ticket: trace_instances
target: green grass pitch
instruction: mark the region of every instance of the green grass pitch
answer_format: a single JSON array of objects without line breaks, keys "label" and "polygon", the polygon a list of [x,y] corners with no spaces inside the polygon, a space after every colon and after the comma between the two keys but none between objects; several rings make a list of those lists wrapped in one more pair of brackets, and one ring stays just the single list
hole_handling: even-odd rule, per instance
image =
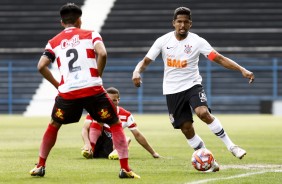
[{"label": "green grass pitch", "polygon": [[207,148],[211,150],[221,167],[220,171],[216,173],[202,173],[194,170],[190,162],[193,151],[188,145],[181,132],[172,128],[167,115],[140,115],[136,114],[135,119],[139,128],[156,151],[165,158],[155,159],[139,145],[128,130],[125,130],[126,135],[131,137],[132,141],[129,150],[129,163],[133,170],[141,176],[141,180],[123,179],[118,179],[119,166],[119,162],[105,159],[95,159],[87,160],[82,157],[80,153],[80,149],[83,145],[81,137],[81,130],[83,123],[84,115],[79,123],[62,126],[58,136],[57,142],[51,152],[47,161],[46,170],[46,175],[43,177],[30,177],[29,170],[33,168],[38,159],[38,152],[41,140],[50,118],[48,117],[28,117],[4,115],[0,115],[0,183],[23,184],[57,184],[97,184],[130,184],[134,183],[151,184],[198,184],[203,183],[224,184],[222,183],[234,184],[245,183],[264,184],[268,183],[275,184],[282,184],[282,116],[260,115],[217,115],[223,125],[225,130],[233,141],[247,150],[247,154],[244,159],[240,160],[234,157],[226,148],[222,141],[212,134],[206,125],[196,118],[194,125],[197,132],[206,143]]}]

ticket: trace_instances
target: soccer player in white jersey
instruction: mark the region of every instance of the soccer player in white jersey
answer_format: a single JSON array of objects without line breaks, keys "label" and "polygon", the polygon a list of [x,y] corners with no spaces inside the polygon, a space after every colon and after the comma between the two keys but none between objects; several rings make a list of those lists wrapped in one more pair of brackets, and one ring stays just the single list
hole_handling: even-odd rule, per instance
[{"label": "soccer player in white jersey", "polygon": [[[82,131],[82,138],[85,144],[82,151],[82,155],[86,158],[107,158],[114,160],[119,158],[116,149],[113,149],[113,145],[109,143],[112,141],[111,135],[111,131],[108,129],[108,125],[103,123],[99,123],[95,120],[88,114],[86,117]],[[146,138],[138,128],[133,116],[130,112],[119,106],[118,105],[120,101],[120,95],[119,90],[113,87],[111,87],[106,89],[107,93],[117,109],[117,113],[122,124],[123,129],[128,128],[134,136],[138,143],[145,149],[155,158],[159,158],[160,156],[152,147],[148,142]],[[128,136],[127,140],[129,145],[131,140]]]},{"label": "soccer player in white jersey", "polygon": [[[234,61],[218,53],[207,41],[196,34],[188,31],[192,25],[191,9],[184,7],[179,7],[174,11],[174,15],[172,23],[175,30],[168,33],[158,38],[154,43],[144,58],[138,63],[133,72],[132,80],[136,87],[140,87],[142,82],[140,73],[144,72],[148,65],[161,53],[164,64],[163,93],[166,97],[166,98],[170,121],[175,129],[180,129],[185,136],[189,145],[196,150],[205,146],[204,142],[195,132],[193,125],[193,119],[191,109],[192,108],[199,118],[206,123],[212,132],[223,141],[229,151],[237,158],[242,159],[245,154],[246,156],[246,151],[233,143],[224,130],[219,120],[215,116],[211,114],[207,104],[207,99],[202,84],[201,86],[202,78],[199,72],[198,64],[199,60],[199,55],[202,54],[210,60],[217,63],[226,68],[233,70],[239,71],[244,77],[249,79],[249,84],[254,81],[254,74],[238,64]],[[215,164],[210,170],[214,172],[219,170],[218,164]]]},{"label": "soccer player in white jersey", "polygon": [[[67,124],[79,122],[84,108],[94,118],[99,121],[103,121],[109,125],[113,136],[113,143],[119,155],[121,169],[119,173],[119,178],[141,178],[131,170],[128,164],[128,147],[124,133],[119,119],[116,112],[116,109],[109,98],[102,84],[102,76],[105,65],[106,65],[107,53],[100,34],[94,31],[80,29],[81,25],[81,18],[82,12],[80,8],[73,3],[67,3],[61,7],[60,11],[61,19],[61,24],[65,29],[48,41],[43,54],[38,63],[38,69],[42,76],[46,79],[58,90],[58,94],[56,98],[51,117],[51,121],[46,130],[43,137],[39,152],[39,160],[35,167],[30,172],[31,176],[39,176],[43,177],[45,174],[45,163],[50,152],[56,141],[58,132],[62,124]],[[48,67],[51,63],[56,61],[61,75],[60,83],[55,79]]]}]

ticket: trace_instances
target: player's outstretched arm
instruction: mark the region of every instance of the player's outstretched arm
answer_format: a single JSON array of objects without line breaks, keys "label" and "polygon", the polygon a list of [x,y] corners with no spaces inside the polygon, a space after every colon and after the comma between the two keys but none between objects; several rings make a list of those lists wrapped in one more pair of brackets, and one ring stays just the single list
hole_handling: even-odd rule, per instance
[{"label": "player's outstretched arm", "polygon": [[91,146],[89,138],[89,134],[90,124],[89,122],[84,122],[83,129],[82,127],[82,131],[81,133],[84,144],[83,148],[82,149],[86,150],[90,150],[92,149]]},{"label": "player's outstretched arm", "polygon": [[214,56],[213,61],[228,69],[240,71],[242,73],[243,77],[247,78],[249,79],[249,83],[252,83],[254,81],[255,77],[253,73],[253,72],[250,71],[241,66],[237,63],[231,59],[226,57],[222,55],[217,53],[215,57]]},{"label": "player's outstretched arm", "polygon": [[143,134],[137,129],[133,130],[131,130],[132,133],[139,144],[144,148],[155,158],[160,158],[160,155],[156,152],[155,151],[150,145],[147,141]]},{"label": "player's outstretched arm", "polygon": [[144,59],[140,61],[136,66],[134,72],[133,70],[132,80],[134,84],[136,87],[140,87],[142,83],[141,74],[141,73],[145,71],[147,67],[152,61],[152,60],[146,57],[144,58],[142,58]]}]

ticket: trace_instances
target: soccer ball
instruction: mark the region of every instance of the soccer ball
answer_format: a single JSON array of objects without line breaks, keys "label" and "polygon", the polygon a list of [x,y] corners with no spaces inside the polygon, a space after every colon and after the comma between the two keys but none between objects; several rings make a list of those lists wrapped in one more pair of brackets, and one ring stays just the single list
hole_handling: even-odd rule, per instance
[{"label": "soccer ball", "polygon": [[209,170],[212,166],[214,162],[214,158],[212,152],[205,148],[203,148],[196,150],[193,154],[191,160],[193,166],[196,170],[201,171],[205,171]]}]

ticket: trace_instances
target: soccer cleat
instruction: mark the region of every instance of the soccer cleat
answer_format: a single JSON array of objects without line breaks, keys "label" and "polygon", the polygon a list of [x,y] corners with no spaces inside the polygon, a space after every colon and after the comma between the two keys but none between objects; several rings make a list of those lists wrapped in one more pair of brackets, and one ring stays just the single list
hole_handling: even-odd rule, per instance
[{"label": "soccer cleat", "polygon": [[81,155],[87,159],[92,159],[93,157],[93,152],[90,150],[91,151],[83,149],[82,148]]},{"label": "soccer cleat", "polygon": [[140,179],[141,177],[133,172],[132,170],[128,172],[123,169],[121,169],[119,173],[119,178],[124,179],[125,178]]},{"label": "soccer cleat", "polygon": [[43,177],[45,174],[45,167],[43,166],[41,166],[37,168],[37,163],[36,166],[31,170],[30,171],[31,176],[38,176]]},{"label": "soccer cleat", "polygon": [[241,159],[246,155],[246,151],[238,146],[236,145],[231,147],[230,147],[229,151],[236,157],[240,159]]},{"label": "soccer cleat", "polygon": [[220,167],[219,169],[219,165],[216,161],[215,159],[212,166],[212,167],[206,171],[202,171],[205,172],[215,172],[219,171]]},{"label": "soccer cleat", "polygon": [[114,150],[108,155],[108,159],[113,160],[118,160],[119,158],[117,151],[118,150]]}]

